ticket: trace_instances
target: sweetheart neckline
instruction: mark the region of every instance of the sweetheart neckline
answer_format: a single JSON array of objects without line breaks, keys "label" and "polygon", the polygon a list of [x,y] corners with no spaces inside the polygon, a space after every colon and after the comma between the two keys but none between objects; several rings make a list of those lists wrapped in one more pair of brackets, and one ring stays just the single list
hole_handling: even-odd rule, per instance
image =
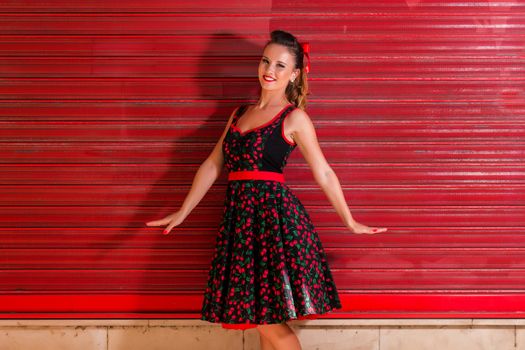
[{"label": "sweetheart neckline", "polygon": [[[235,121],[235,123],[232,123],[232,127],[236,129],[241,136],[244,136],[250,133],[267,126],[271,125],[282,113],[286,108],[294,104],[290,103],[285,106],[273,117],[270,120],[263,124],[254,128],[249,129],[245,131],[244,132],[239,129],[236,124],[237,124],[238,120],[242,115],[238,117]],[[243,113],[244,114],[245,110]]]}]

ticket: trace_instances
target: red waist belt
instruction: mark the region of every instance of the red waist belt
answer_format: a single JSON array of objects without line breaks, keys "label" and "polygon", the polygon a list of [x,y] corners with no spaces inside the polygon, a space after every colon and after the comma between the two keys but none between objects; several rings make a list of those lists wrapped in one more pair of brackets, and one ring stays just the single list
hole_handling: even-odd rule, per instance
[{"label": "red waist belt", "polygon": [[270,171],[244,170],[242,171],[233,171],[228,173],[228,180],[248,180],[252,179],[257,180],[271,180],[275,181],[284,182],[284,174]]}]

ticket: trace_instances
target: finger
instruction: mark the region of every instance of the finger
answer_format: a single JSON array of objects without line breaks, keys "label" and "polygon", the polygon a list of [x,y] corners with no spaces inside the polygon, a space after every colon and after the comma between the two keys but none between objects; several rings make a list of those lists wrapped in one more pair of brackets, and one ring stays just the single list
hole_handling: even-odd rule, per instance
[{"label": "finger", "polygon": [[378,233],[387,231],[387,228],[373,228],[371,231],[371,233]]},{"label": "finger", "polygon": [[147,225],[150,226],[159,226],[164,225],[170,222],[169,221],[168,219],[162,219],[160,220],[156,220],[147,222]]},{"label": "finger", "polygon": [[169,234],[171,230],[173,227],[173,225],[169,225],[163,232],[164,236],[165,235]]}]

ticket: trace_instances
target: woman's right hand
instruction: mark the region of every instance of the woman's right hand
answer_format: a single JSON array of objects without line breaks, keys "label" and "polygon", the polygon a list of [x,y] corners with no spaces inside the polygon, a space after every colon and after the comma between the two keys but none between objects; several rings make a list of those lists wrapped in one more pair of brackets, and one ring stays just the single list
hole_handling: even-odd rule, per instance
[{"label": "woman's right hand", "polygon": [[352,223],[347,225],[348,227],[352,232],[352,233],[359,234],[363,233],[370,234],[378,233],[383,232],[385,232],[389,229],[385,228],[369,227],[369,226],[359,223],[353,219]]},{"label": "woman's right hand", "polygon": [[183,222],[187,215],[180,209],[174,213],[169,215],[162,219],[146,222],[147,226],[159,226],[168,225],[162,234],[166,235],[170,232],[172,228],[179,225]]}]

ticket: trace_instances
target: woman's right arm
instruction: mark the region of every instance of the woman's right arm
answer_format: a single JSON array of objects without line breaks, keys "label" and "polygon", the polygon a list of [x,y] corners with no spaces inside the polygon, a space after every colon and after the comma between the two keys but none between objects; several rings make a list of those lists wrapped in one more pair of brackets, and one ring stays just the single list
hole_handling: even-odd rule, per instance
[{"label": "woman's right arm", "polygon": [[236,110],[235,110],[230,117],[222,134],[212,151],[205,161],[201,164],[194,177],[192,186],[183,203],[180,209],[186,217],[202,199],[209,189],[220,175],[221,174],[224,163],[222,148],[222,144],[225,136],[229,128]]},{"label": "woman's right arm", "polygon": [[221,174],[224,163],[224,159],[222,149],[222,145],[224,138],[230,127],[233,117],[237,110],[235,109],[230,116],[225,128],[222,134],[211,153],[202,163],[194,176],[192,185],[190,190],[186,196],[179,210],[174,213],[169,215],[163,219],[147,222],[147,226],[157,226],[168,225],[163,234],[168,234],[174,226],[176,226],[183,222],[184,220],[198,204],[216,180]]}]

